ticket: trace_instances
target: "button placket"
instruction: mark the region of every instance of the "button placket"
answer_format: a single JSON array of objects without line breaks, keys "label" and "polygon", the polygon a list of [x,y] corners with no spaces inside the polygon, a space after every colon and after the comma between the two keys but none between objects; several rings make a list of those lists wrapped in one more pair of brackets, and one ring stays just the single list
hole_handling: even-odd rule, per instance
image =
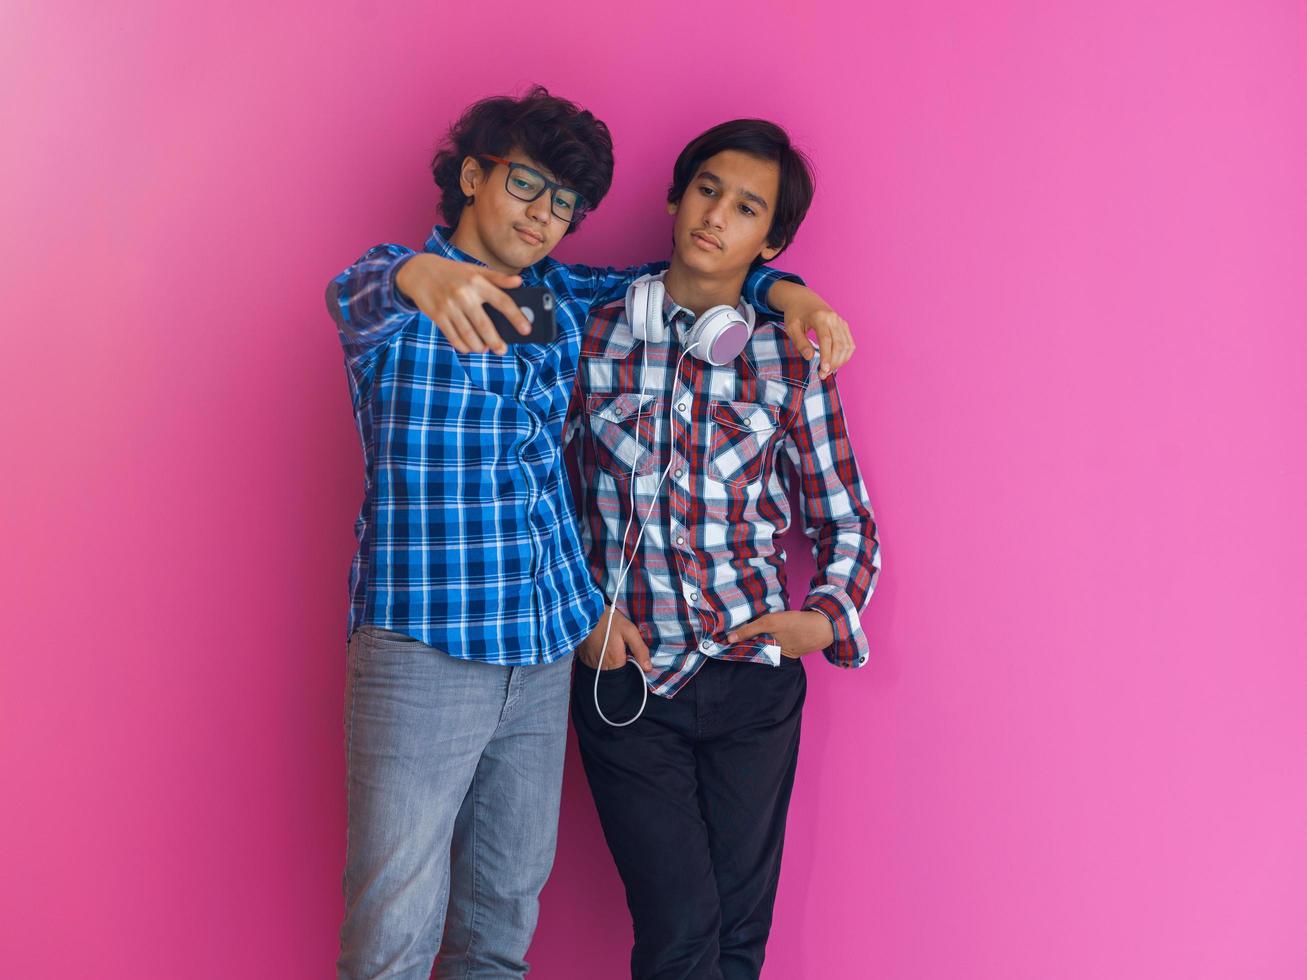
[{"label": "button placket", "polygon": [[[670,513],[673,523],[669,530],[673,534],[676,547],[673,551],[675,566],[681,580],[682,597],[698,615],[702,625],[706,613],[697,606],[701,599],[701,592],[696,580],[698,569],[693,559],[693,550],[687,546],[687,536],[676,529],[689,527],[691,501],[688,453],[671,453]],[[689,440],[694,439],[694,426],[691,412],[694,402],[693,389],[677,379],[673,385],[670,401],[674,408],[671,420],[676,447],[689,447]],[[705,640],[700,643],[700,649],[707,651],[712,647],[711,641]]]},{"label": "button placket", "polygon": [[[673,420],[675,427],[681,431],[675,432],[676,446],[688,446],[688,440],[693,437],[693,425],[690,416],[693,394],[690,388],[679,380],[679,375],[674,381],[671,400],[679,417]],[[688,469],[683,453],[674,467],[672,475],[674,480],[679,481],[685,480]]]}]

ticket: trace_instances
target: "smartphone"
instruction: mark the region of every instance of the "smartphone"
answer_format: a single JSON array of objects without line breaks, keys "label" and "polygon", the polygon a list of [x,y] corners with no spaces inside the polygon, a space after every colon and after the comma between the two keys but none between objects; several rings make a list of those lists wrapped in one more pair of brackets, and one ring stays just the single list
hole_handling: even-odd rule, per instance
[{"label": "smartphone", "polygon": [[520,287],[506,290],[507,295],[517,304],[532,327],[531,332],[526,335],[520,334],[502,313],[489,304],[483,304],[484,309],[500,335],[508,343],[528,343],[545,344],[553,342],[556,338],[555,305],[555,296],[546,287]]}]

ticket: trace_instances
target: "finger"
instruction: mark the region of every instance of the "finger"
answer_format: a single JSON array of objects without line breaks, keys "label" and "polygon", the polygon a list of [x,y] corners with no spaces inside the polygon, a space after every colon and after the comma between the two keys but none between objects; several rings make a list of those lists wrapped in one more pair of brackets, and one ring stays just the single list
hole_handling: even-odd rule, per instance
[{"label": "finger", "polygon": [[451,308],[448,318],[450,326],[458,331],[460,338],[469,351],[477,353],[484,352],[485,347],[476,332],[472,327],[465,314],[459,308]]},{"label": "finger", "polygon": [[468,343],[460,329],[455,322],[454,311],[447,303],[439,302],[425,291],[419,290],[412,295],[413,303],[444,337],[461,354],[468,354]]},{"label": "finger", "polygon": [[825,317],[815,327],[818,337],[818,344],[822,353],[819,369],[819,377],[824,380],[835,369],[836,346],[830,322]]},{"label": "finger", "polygon": [[798,350],[806,361],[810,361],[814,355],[815,351],[807,335],[807,324],[801,317],[793,325],[790,335]]},{"label": "finger", "polygon": [[851,334],[847,322],[842,319],[837,319],[834,330],[837,336],[838,356],[832,369],[837,370],[851,359],[854,346]]},{"label": "finger", "polygon": [[766,631],[766,615],[738,627],[727,635],[728,642],[733,643],[750,638]]},{"label": "finger", "polygon": [[450,342],[459,353],[467,354],[470,348],[461,325],[461,316],[455,308],[449,307],[447,312],[438,312],[434,315],[428,314],[432,322]]},{"label": "finger", "polygon": [[488,348],[496,354],[502,355],[507,353],[507,345],[486,312],[483,306],[477,305],[469,315],[470,324]]},{"label": "finger", "polygon": [[520,308],[507,293],[487,281],[479,291],[478,303],[487,303],[503,314],[520,334],[525,335],[531,333],[531,326],[523,314]]},{"label": "finger", "polygon": [[653,672],[654,668],[651,661],[649,650],[637,628],[632,624],[626,632],[627,654],[633,657],[643,672],[648,673]]}]

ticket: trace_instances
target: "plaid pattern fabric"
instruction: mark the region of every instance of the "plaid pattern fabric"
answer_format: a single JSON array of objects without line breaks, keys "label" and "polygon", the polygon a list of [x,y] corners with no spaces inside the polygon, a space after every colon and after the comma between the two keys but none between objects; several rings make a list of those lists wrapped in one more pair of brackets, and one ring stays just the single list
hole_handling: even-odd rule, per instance
[{"label": "plaid pattern fabric", "polygon": [[[626,269],[573,267],[548,259],[523,271],[523,284],[547,286],[556,296],[557,342],[548,345],[513,344],[508,355],[458,353],[440,331],[395,289],[395,274],[415,252],[397,244],[374,247],[329,284],[326,302],[338,328],[365,465],[365,493],[356,528],[359,546],[351,567],[349,632],[364,624],[402,632],[457,657],[507,665],[548,663],[572,651],[595,626],[603,603],[583,559],[559,448],[582,328],[592,305],[621,297],[632,278],[663,267],[655,264]],[[448,242],[448,229],[434,229],[425,251],[458,261],[477,262]],[[745,291],[759,301],[783,274],[760,269]]]},{"label": "plaid pattern fabric", "polygon": [[582,536],[591,570],[607,596],[614,596],[628,517],[636,510],[624,548],[630,558],[641,522],[650,515],[616,605],[641,630],[658,671],[649,681],[652,692],[669,698],[685,686],[708,657],[780,664],[780,647],[767,634],[727,645],[728,632],[766,613],[786,611],[785,555],[777,540],[790,524],[789,488],[796,479],[806,534],[812,540],[817,567],[803,609],[819,611],[831,619],[835,639],[824,655],[840,667],[858,667],[867,661],[867,644],[859,620],[877,581],[881,562],[876,526],[845,426],[834,378],[819,379],[816,358],[806,363],[776,322],[760,322],[743,353],[730,365],[716,368],[690,355],[676,368],[693,314],[666,298],[667,341],[646,344],[634,338],[621,301],[597,310],[587,325],[564,439],[577,453]]}]

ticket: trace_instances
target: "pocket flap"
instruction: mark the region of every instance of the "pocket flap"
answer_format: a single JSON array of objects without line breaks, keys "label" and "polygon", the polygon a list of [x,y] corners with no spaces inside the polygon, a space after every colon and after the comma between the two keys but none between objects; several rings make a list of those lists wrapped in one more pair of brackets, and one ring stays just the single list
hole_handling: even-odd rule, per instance
[{"label": "pocket flap", "polygon": [[779,410],[776,406],[766,405],[750,402],[712,401],[710,405],[710,413],[714,421],[731,428],[764,436],[777,427],[779,418]]},{"label": "pocket flap", "polygon": [[587,400],[587,414],[609,421],[619,422],[652,414],[656,409],[654,393],[627,392],[615,394],[591,394]]}]

